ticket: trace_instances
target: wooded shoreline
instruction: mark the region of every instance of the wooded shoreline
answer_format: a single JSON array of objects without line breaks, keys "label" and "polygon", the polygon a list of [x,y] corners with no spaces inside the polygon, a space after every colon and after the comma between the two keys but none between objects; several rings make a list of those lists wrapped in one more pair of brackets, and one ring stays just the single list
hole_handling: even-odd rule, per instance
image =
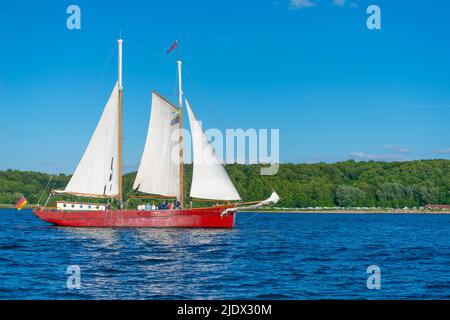
[{"label": "wooded shoreline", "polygon": [[272,214],[277,213],[282,213],[305,214],[450,214],[450,210],[409,210],[398,209],[394,210],[266,210],[252,211],[248,210],[238,211],[241,213],[268,213]]},{"label": "wooded shoreline", "polygon": [[[274,211],[283,210],[324,210],[328,212],[337,208],[356,208],[356,212],[386,208],[417,210],[422,212],[419,208],[429,205],[450,205],[450,160],[434,159],[397,162],[357,161],[348,161],[332,163],[297,164],[281,163],[278,172],[274,175],[261,177],[260,170],[264,165],[227,164],[226,169],[243,201],[259,201],[268,197],[274,189],[281,198]],[[0,203],[13,204],[23,195],[29,203],[44,203],[51,189],[64,189],[70,179],[68,175],[60,174],[51,176],[46,173],[12,170],[0,170]],[[132,188],[136,172],[123,175],[124,192],[126,196],[134,194]],[[192,174],[192,165],[185,164],[185,184],[190,185]],[[54,206],[56,201],[65,200],[63,196],[57,195],[47,205]],[[129,206],[134,207],[140,204],[139,200],[129,198]],[[189,188],[185,188],[186,204],[190,203]],[[73,198],[69,201],[81,201]]]},{"label": "wooded shoreline", "polygon": [[[305,210],[294,208],[292,209],[287,209],[283,210],[275,209],[271,209],[247,210],[237,211],[240,213],[254,213],[271,214],[282,213],[305,214],[450,214],[450,210],[435,210],[421,209],[423,210],[415,209],[386,209],[380,208],[376,210],[361,210],[353,209],[331,210]],[[0,204],[0,209],[7,209],[14,210],[14,205]],[[27,205],[22,210],[30,210],[36,205]]]}]

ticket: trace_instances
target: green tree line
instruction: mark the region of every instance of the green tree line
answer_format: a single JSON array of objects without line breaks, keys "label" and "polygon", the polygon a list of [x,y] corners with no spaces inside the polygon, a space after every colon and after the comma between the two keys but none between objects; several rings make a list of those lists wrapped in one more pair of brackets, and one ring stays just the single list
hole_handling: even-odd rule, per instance
[{"label": "green tree line", "polygon": [[[280,196],[281,200],[277,206],[282,207],[333,207],[337,206],[346,207],[390,207],[394,208],[411,207],[417,207],[429,204],[450,204],[450,160],[423,160],[399,162],[356,162],[351,160],[337,163],[293,164],[280,164],[278,174],[271,176],[260,176],[260,170],[263,165],[250,165],[232,164],[226,165],[227,171],[244,201],[263,200],[271,194],[271,185]],[[42,196],[41,204],[49,194],[43,192],[49,180],[49,174],[37,172],[12,170],[0,171],[0,204],[14,204],[23,193],[29,203],[36,204]],[[52,177],[48,189],[63,188],[69,180],[71,176],[60,174]],[[132,185],[136,173],[129,173],[124,176],[124,194],[132,194]],[[192,175],[192,165],[185,165],[185,185],[189,187]],[[186,196],[189,202],[188,193],[190,188],[185,188]]]}]

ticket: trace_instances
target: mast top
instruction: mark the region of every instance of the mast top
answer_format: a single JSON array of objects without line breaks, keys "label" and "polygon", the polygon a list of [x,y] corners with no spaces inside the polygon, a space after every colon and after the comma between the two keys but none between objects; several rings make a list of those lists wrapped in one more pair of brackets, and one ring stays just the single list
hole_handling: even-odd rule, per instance
[{"label": "mast top", "polygon": [[123,89],[122,82],[122,47],[123,39],[119,38],[117,41],[118,45],[118,82],[119,90],[121,90]]},{"label": "mast top", "polygon": [[181,71],[182,64],[181,60],[177,60],[178,68],[178,77],[179,95],[179,107],[181,110],[183,102],[182,99],[183,95],[182,84],[182,73],[181,75],[182,69]]}]

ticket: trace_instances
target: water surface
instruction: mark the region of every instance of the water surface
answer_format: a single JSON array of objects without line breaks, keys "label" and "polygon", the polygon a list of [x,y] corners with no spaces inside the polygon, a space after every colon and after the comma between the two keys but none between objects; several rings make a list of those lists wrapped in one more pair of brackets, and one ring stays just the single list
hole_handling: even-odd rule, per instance
[{"label": "water surface", "polygon": [[[326,214],[264,214],[242,213],[237,215],[236,228],[232,230],[184,229],[145,229],[123,228],[115,229],[54,227],[34,217],[31,211],[0,210],[0,299],[277,299],[419,299],[450,298],[450,215]],[[369,265],[378,265],[381,269],[381,290],[368,290],[366,269]],[[81,270],[81,289],[68,289],[66,269],[71,265],[78,265]]]}]

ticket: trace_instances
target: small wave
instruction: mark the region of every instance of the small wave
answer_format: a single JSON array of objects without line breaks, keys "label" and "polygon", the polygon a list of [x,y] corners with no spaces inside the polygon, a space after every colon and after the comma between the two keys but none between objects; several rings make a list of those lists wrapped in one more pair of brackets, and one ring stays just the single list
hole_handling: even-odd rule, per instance
[{"label": "small wave", "polygon": [[330,262],[335,260],[335,259],[327,257],[310,257],[308,258],[302,259],[306,261],[304,262]]},{"label": "small wave", "polygon": [[435,283],[431,284],[426,284],[425,287],[426,289],[437,290],[449,289],[450,287],[450,285],[449,284],[439,283]]},{"label": "small wave", "polygon": [[117,274],[126,273],[126,271],[124,270],[108,267],[104,267],[102,270],[108,273],[113,273]]},{"label": "small wave", "polygon": [[162,300],[185,300],[189,299],[189,297],[181,295],[151,295],[150,297],[151,299]]},{"label": "small wave", "polygon": [[175,259],[165,258],[147,258],[139,260],[144,263],[151,264],[164,263],[177,261]]},{"label": "small wave", "polygon": [[261,295],[257,295],[256,298],[261,299],[273,300],[280,299],[291,299],[294,297],[282,294],[259,294]]},{"label": "small wave", "polygon": [[14,260],[9,258],[1,257],[0,258],[0,262],[8,262],[13,263],[16,261]]},{"label": "small wave", "polygon": [[10,244],[6,245],[2,245],[0,246],[0,250],[12,250],[24,248],[26,247],[24,245],[16,244]]}]

